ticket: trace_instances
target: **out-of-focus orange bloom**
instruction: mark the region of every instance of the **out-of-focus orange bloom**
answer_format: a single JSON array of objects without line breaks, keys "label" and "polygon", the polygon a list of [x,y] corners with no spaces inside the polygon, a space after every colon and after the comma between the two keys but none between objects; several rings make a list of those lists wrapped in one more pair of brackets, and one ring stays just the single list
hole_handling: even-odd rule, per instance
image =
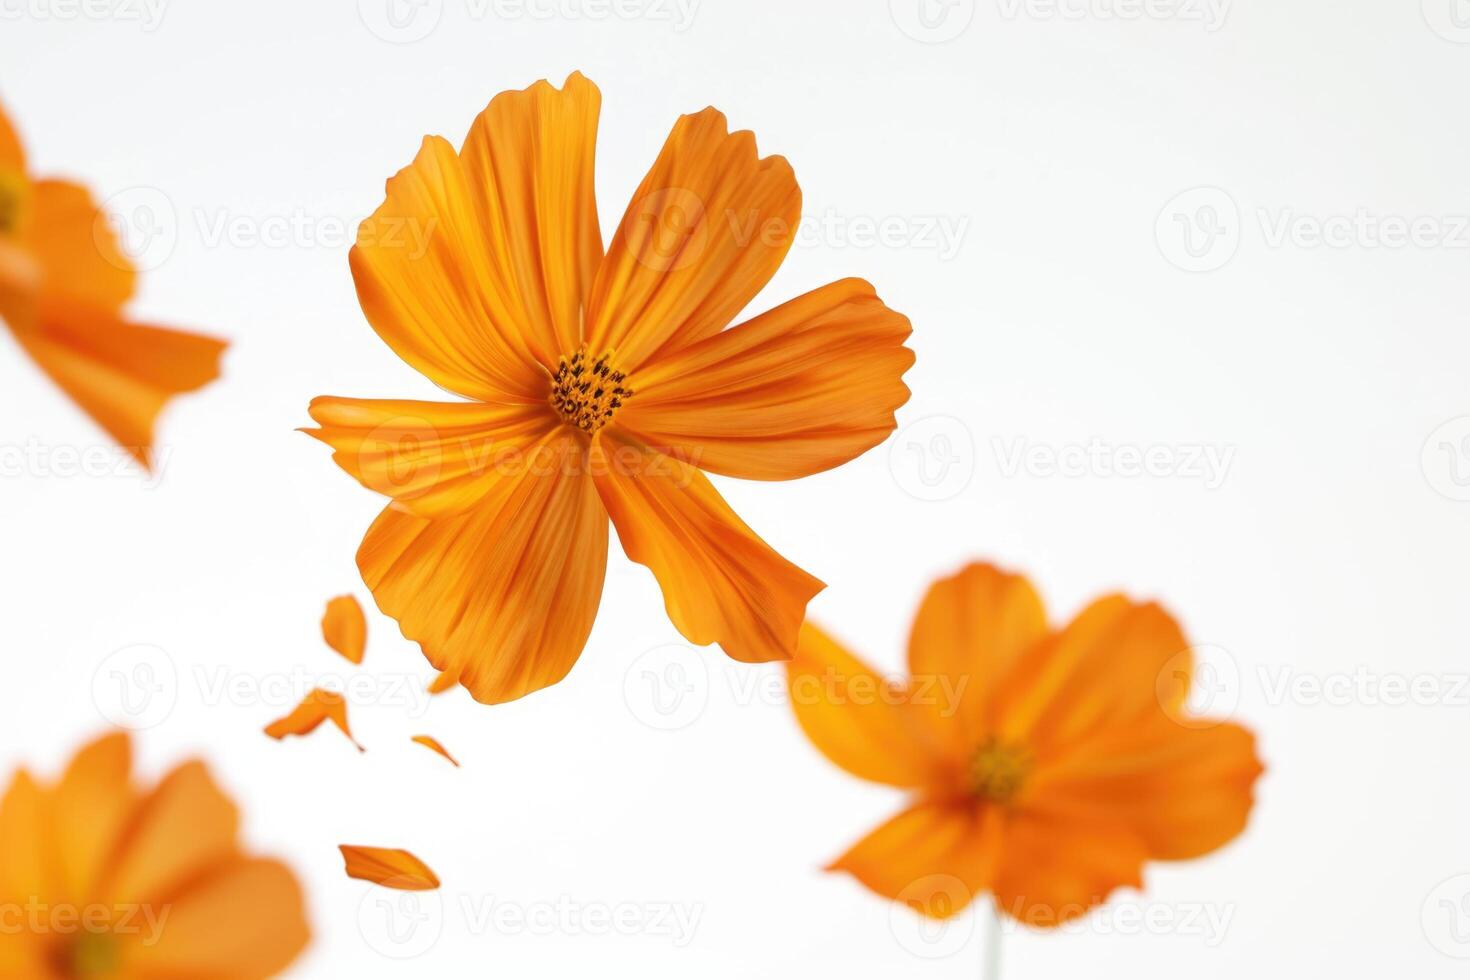
[{"label": "out-of-focus orange bloom", "polygon": [[545,82],[497,96],[473,124],[461,148],[429,136],[413,163],[388,182],[385,202],[361,227],[350,261],[361,306],[378,335],[411,366],[467,401],[451,403],[317,398],[309,409],[338,464],[365,485],[394,499],[366,534],[357,562],[378,603],[437,668],[487,704],[511,700],[561,680],[576,661],[592,628],[604,581],[609,517],[629,558],[653,570],[676,628],[696,644],[719,643],[732,658],[753,663],[791,657],[807,603],[823,584],[780,556],[738,518],[701,471],[757,480],[788,480],[836,467],[884,440],[909,392],[900,379],[912,362],[908,319],[884,306],[868,283],[853,278],[829,284],[726,330],[774,274],[794,240],[801,194],[785,159],[759,156],[751,132],[728,132],[725,117],[712,108],[679,119],[604,253],[594,197],[594,151],[601,96],[594,84],[574,73],[560,90]]},{"label": "out-of-focus orange bloom", "polygon": [[52,380],[143,465],[151,467],[155,420],[171,396],[200,388],[218,376],[220,357],[226,345],[217,339],[127,321],[120,311],[135,289],[135,268],[119,247],[113,230],[85,187],[66,181],[30,177],[23,149],[7,117],[0,108],[0,318],[8,324],[19,343]]},{"label": "out-of-focus orange bloom", "polygon": [[1049,629],[1041,600],[1025,578],[977,563],[931,586],[910,633],[907,682],[887,682],[811,623],[804,626],[798,656],[787,666],[791,700],[802,728],[827,758],[859,777],[913,791],[910,805],[831,864],[885,897],[901,900],[936,918],[953,915],[982,893],[992,893],[1004,914],[1038,927],[1055,926],[1083,914],[1121,886],[1139,887],[1145,861],[1192,859],[1220,847],[1242,832],[1252,807],[1254,783],[1262,771],[1251,733],[1238,725],[1197,718],[1185,708],[1193,677],[1193,652],[1175,621],[1160,606],[1113,595],[1095,601],[1060,631]]},{"label": "out-of-focus orange bloom", "polygon": [[21,770],[0,802],[0,976],[6,980],[177,980],[184,977],[267,978],[284,971],[310,939],[300,886],[291,871],[279,862],[246,855],[237,840],[239,813],[198,761],[181,765],[151,789],[132,783],[130,738],[116,733],[81,749],[59,782],[45,786]]}]

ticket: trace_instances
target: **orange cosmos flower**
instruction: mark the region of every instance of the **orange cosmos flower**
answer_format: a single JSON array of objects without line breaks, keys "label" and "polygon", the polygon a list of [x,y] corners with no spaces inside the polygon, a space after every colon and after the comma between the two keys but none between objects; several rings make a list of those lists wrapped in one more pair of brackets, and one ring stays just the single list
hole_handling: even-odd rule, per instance
[{"label": "orange cosmos flower", "polygon": [[453,403],[317,398],[309,409],[339,466],[394,501],[371,527],[357,556],[360,568],[379,605],[446,675],[487,704],[513,699],[562,679],[578,657],[594,621],[604,578],[609,517],[629,558],[654,571],[674,624],[695,644],[719,643],[732,658],[754,662],[789,658],[808,602],[823,584],[777,554],[736,516],[700,470],[758,480],[788,480],[835,467],[883,441],[909,392],[900,379],[911,363],[908,319],[888,309],[865,281],[845,280],[824,286],[731,329],[725,329],[775,272],[793,241],[801,195],[785,159],[759,156],[751,132],[728,133],[724,116],[712,108],[679,119],[604,253],[592,188],[600,93],[578,73],[558,90],[545,82],[497,96],[475,122],[458,153],[444,138],[428,137],[415,161],[387,183],[387,200],[360,229],[350,261],[363,311],[381,338],[412,366],[466,401]]},{"label": "orange cosmos flower", "polygon": [[135,289],[135,268],[120,250],[111,228],[86,188],[68,181],[30,178],[20,142],[4,112],[0,110],[0,314],[22,347],[51,379],[142,464],[150,467],[156,417],[171,396],[200,388],[218,376],[219,359],[226,345],[216,339],[126,321],[120,311]]},{"label": "orange cosmos flower", "polygon": [[1251,733],[1238,725],[1199,719],[1185,709],[1194,667],[1189,646],[1176,622],[1158,605],[1111,595],[1093,602],[1062,630],[1049,630],[1041,600],[1025,578],[976,563],[931,587],[912,626],[908,654],[911,679],[901,685],[888,684],[814,625],[805,625],[797,657],[787,666],[791,700],[800,725],[826,757],[858,777],[913,791],[910,805],[835,861],[829,869],[849,872],[872,890],[942,919],[959,911],[975,896],[989,891],[1005,914],[1037,927],[1055,926],[1085,913],[1120,886],[1140,887],[1144,861],[1194,858],[1222,846],[1242,831],[1252,807],[1254,782],[1262,771]]},{"label": "orange cosmos flower", "polygon": [[0,977],[9,980],[76,980],[111,977],[145,980],[210,977],[250,980],[278,975],[295,959],[309,940],[301,890],[292,872],[279,862],[248,856],[237,842],[239,814],[199,762],[189,762],[170,772],[155,788],[143,789],[132,782],[130,738],[115,733],[81,749],[57,784],[41,785],[23,770],[14,777],[0,804]]}]

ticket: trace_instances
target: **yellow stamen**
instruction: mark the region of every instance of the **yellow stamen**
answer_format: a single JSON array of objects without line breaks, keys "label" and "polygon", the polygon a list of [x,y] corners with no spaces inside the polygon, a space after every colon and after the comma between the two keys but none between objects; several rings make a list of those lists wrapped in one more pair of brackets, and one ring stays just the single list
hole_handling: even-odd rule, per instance
[{"label": "yellow stamen", "polygon": [[585,432],[594,433],[611,420],[615,413],[634,392],[625,386],[626,374],[612,368],[610,351],[593,360],[584,348],[568,356],[562,357],[553,378],[549,400],[552,407],[566,423]]},{"label": "yellow stamen", "polygon": [[118,944],[114,936],[106,932],[85,931],[70,939],[59,951],[56,965],[61,976],[74,980],[100,980],[118,975],[121,965]]},{"label": "yellow stamen", "polygon": [[1032,766],[1030,754],[1022,747],[1004,743],[993,736],[979,747],[971,761],[969,776],[972,792],[977,796],[992,802],[1003,804],[1011,802],[1019,792]]},{"label": "yellow stamen", "polygon": [[27,186],[23,175],[0,167],[0,235],[10,235],[17,231],[20,227]]}]

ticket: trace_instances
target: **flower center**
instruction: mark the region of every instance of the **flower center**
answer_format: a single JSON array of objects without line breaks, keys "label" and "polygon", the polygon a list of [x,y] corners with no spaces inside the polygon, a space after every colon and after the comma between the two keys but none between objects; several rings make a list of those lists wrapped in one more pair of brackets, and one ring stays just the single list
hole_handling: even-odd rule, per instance
[{"label": "flower center", "polygon": [[586,432],[594,433],[611,420],[615,413],[634,392],[625,386],[626,374],[613,368],[610,353],[605,353],[593,361],[585,347],[568,356],[563,356],[553,377],[549,402],[565,423]]},{"label": "flower center", "polygon": [[1032,765],[1029,753],[1022,747],[1002,742],[991,736],[976,752],[971,761],[969,773],[971,790],[977,796],[992,802],[1003,804],[1011,802],[1019,792]]},{"label": "flower center", "polygon": [[23,175],[0,167],[0,236],[8,236],[18,230],[21,220],[26,187]]},{"label": "flower center", "polygon": [[99,980],[117,975],[121,965],[117,941],[114,936],[107,932],[84,931],[71,938],[56,951],[55,965],[60,975],[71,980]]}]

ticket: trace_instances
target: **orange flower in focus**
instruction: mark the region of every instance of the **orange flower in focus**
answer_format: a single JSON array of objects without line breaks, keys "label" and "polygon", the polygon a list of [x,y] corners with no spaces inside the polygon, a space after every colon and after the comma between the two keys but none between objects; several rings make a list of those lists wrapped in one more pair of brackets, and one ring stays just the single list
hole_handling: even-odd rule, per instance
[{"label": "orange flower in focus", "polygon": [[216,378],[224,343],[211,338],[130,322],[119,312],[135,291],[135,268],[119,249],[113,230],[85,187],[66,181],[28,177],[22,146],[4,112],[0,110],[0,314],[20,344],[50,378],[144,466],[151,467],[155,420],[171,396],[199,388]]},{"label": "orange flower in focus", "polygon": [[729,133],[724,116],[712,108],[679,119],[604,253],[592,185],[600,92],[578,73],[559,90],[545,82],[497,96],[476,120],[459,151],[441,137],[427,137],[415,161],[388,182],[386,202],[360,228],[350,262],[362,308],[378,335],[409,364],[464,401],[452,403],[316,398],[309,409],[338,464],[368,487],[394,498],[365,536],[357,562],[379,605],[442,673],[488,704],[510,700],[559,681],[577,660],[592,627],[604,582],[609,517],[629,558],[653,570],[675,626],[695,644],[719,643],[737,661],[789,659],[809,600],[823,584],[780,556],[737,517],[700,470],[749,479],[786,481],[838,466],[884,440],[909,392],[900,379],[912,362],[907,318],[888,309],[865,281],[830,283],[731,329],[725,329],[775,273],[793,241],[801,199],[792,169],[781,157],[759,158],[751,132]]},{"label": "orange flower in focus", "polygon": [[1026,579],[977,563],[931,587],[913,624],[907,656],[911,678],[901,686],[887,683],[815,626],[804,626],[799,652],[788,668],[791,701],[803,730],[829,759],[858,777],[913,791],[911,804],[828,867],[847,872],[874,891],[939,919],[955,914],[981,893],[991,892],[1002,912],[1036,927],[1053,927],[1087,912],[1120,886],[1140,887],[1144,862],[1195,858],[1222,846],[1243,830],[1252,807],[1254,783],[1262,771],[1251,733],[1238,725],[1195,718],[1185,707],[1194,669],[1190,647],[1175,621],[1160,606],[1111,595],[1093,602],[1062,630],[1049,630],[1040,598]]},{"label": "orange flower in focus", "polygon": [[216,786],[201,762],[186,762],[149,790],[135,785],[130,777],[131,747],[128,736],[115,733],[81,749],[58,784],[42,786],[23,770],[16,774],[0,805],[0,977],[9,980],[88,980],[113,977],[146,980],[210,977],[250,980],[278,975],[297,957],[309,939],[299,882],[282,863],[245,855],[237,839],[239,818],[235,806]]}]

